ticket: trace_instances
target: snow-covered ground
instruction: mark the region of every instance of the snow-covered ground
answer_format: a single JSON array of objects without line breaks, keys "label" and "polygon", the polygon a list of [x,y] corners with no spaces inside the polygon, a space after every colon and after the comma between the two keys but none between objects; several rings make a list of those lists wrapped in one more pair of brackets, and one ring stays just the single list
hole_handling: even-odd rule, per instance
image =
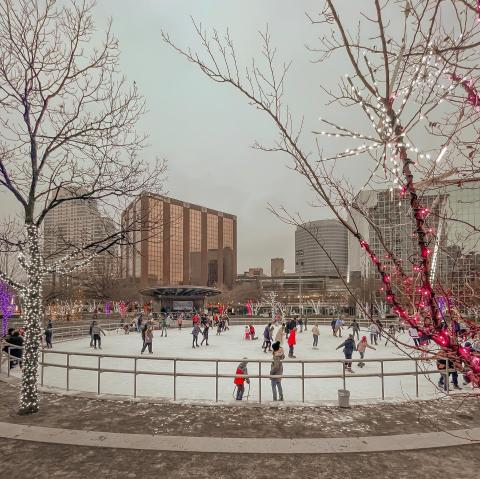
[{"label": "snow-covered ground", "polygon": [[[244,341],[244,326],[233,326],[230,330],[217,337],[215,328],[210,329],[209,346],[192,350],[191,327],[186,327],[181,331],[169,329],[167,338],[160,337],[159,331],[155,331],[152,356],[146,353],[137,360],[137,370],[148,372],[173,372],[173,361],[159,358],[181,358],[188,361],[177,360],[176,373],[205,373],[215,375],[216,367],[215,361],[202,363],[201,359],[219,359],[217,371],[221,374],[234,374],[239,359],[249,358],[248,373],[259,375],[259,363],[254,360],[270,360],[271,353],[265,354],[261,348],[263,327],[257,327],[258,341]],[[90,337],[54,344],[54,351],[67,351],[71,353],[94,353],[139,356],[142,344],[139,333],[122,334],[108,333],[102,340],[103,350],[94,352],[89,346]],[[354,352],[354,374],[346,373],[346,387],[351,393],[351,402],[364,402],[382,400],[382,384],[380,376],[360,377],[364,374],[381,374],[381,362],[368,363],[362,370],[356,366],[360,355]],[[334,338],[328,326],[320,326],[319,349],[312,349],[312,336],[310,330],[297,334],[296,358],[303,361],[344,359],[342,350],[334,350],[347,337],[347,330],[343,334],[343,338]],[[178,376],[176,383],[177,400],[215,400],[215,378],[187,377]],[[397,362],[383,362],[383,373],[415,372],[415,362],[390,343],[386,347],[384,338],[375,351],[367,348],[366,359],[403,358]],[[339,378],[305,378],[304,389],[305,401],[309,403],[337,400],[337,390],[343,388],[343,380]],[[173,377],[140,373],[137,377],[137,395],[173,399]],[[407,376],[398,375],[384,378],[384,399],[406,400],[416,398],[415,375]],[[117,372],[101,372],[101,394],[134,395],[134,375]],[[71,390],[97,392],[97,372],[75,369],[70,371],[69,382]],[[307,362],[303,365],[305,375],[329,375],[342,374],[342,363],[315,363]],[[66,388],[66,369],[49,366],[43,370],[44,386]],[[282,382],[286,401],[302,401],[302,379],[284,378]],[[434,385],[438,380],[438,374],[419,376],[419,398],[437,397],[439,393]],[[100,367],[116,370],[134,370],[134,358],[114,358],[102,357]],[[231,401],[234,387],[232,378],[219,378],[219,401]],[[71,354],[69,360],[70,366],[97,368],[98,358]],[[284,363],[284,375],[302,374],[302,365],[286,359]],[[66,365],[67,355],[45,353],[45,362]],[[270,401],[272,396],[269,378],[261,380],[262,401]],[[250,400],[259,401],[259,379],[252,379],[250,389]],[[419,371],[434,370],[436,365],[419,361]],[[269,374],[270,362],[261,364],[261,374]],[[411,342],[407,335],[401,335],[402,341]]]}]

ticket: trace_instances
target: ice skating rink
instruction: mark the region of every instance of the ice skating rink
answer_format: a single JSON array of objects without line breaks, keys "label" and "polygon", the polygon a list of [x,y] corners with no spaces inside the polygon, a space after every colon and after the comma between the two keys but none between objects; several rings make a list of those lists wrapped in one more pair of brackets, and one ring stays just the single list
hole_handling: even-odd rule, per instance
[{"label": "ice skating rink", "polygon": [[[161,372],[176,373],[176,400],[191,400],[214,401],[216,393],[216,367],[219,374],[234,374],[238,361],[245,357],[249,359],[248,372],[253,375],[259,375],[259,360],[271,360],[271,353],[264,353],[261,348],[264,325],[255,327],[258,340],[250,341],[244,340],[244,326],[234,326],[217,337],[215,328],[210,329],[209,346],[192,349],[191,327],[184,327],[182,331],[172,328],[168,330],[168,337],[161,337],[159,331],[155,331],[153,343],[153,354],[144,353],[136,362],[137,375],[136,396],[174,399],[174,381],[172,376],[161,376],[150,373]],[[109,370],[100,373],[100,394],[134,395],[134,374],[120,373],[119,370],[135,370],[135,358],[121,358],[82,356],[77,353],[96,353],[106,355],[123,355],[140,356],[142,344],[141,335],[137,332],[126,335],[122,332],[109,332],[102,340],[102,350],[94,350],[89,347],[90,338],[54,343],[53,353],[45,353],[44,362],[51,364],[67,365],[67,354],[54,354],[59,351],[72,353],[68,359],[69,367],[90,367],[96,370],[71,369],[68,376],[69,390],[97,392],[98,384],[97,366]],[[334,350],[348,335],[347,329],[343,333],[343,338],[334,338],[329,326],[320,326],[319,349],[312,349],[312,335],[310,330],[297,334],[296,360],[308,361],[303,364],[295,363],[287,358],[284,362],[284,375],[302,375],[302,366],[306,375],[342,375],[342,364],[333,362],[319,363],[307,362],[314,360],[343,360],[342,350]],[[382,400],[381,362],[367,362],[364,368],[358,368],[359,353],[355,352],[353,359],[354,373],[346,373],[346,388],[350,390],[352,403],[376,402]],[[337,400],[337,390],[343,388],[343,378],[305,378],[303,388],[304,400],[308,403],[326,403]],[[383,373],[415,372],[415,362],[390,343],[386,346],[383,338],[375,351],[367,348],[366,359],[403,359],[397,362],[383,361]],[[384,377],[383,387],[385,400],[408,400],[416,398],[416,376],[397,375]],[[67,369],[47,365],[43,370],[43,386],[67,389]],[[418,374],[418,397],[423,398],[439,397],[440,393],[435,386],[438,380],[438,374],[428,375]],[[302,402],[302,379],[284,378],[282,382],[286,401]],[[233,401],[233,378],[219,377],[218,382],[218,401]],[[249,393],[249,401],[258,401],[260,393],[259,378],[252,378]],[[270,379],[261,379],[262,401],[271,401]],[[418,371],[435,370],[435,363],[418,361]],[[261,364],[261,373],[268,376],[270,369],[270,362]],[[180,375],[185,373],[210,374],[214,377],[189,377]],[[399,338],[410,345],[411,339],[405,334]],[[200,360],[219,359],[218,366],[215,361],[205,362]],[[174,365],[174,360],[160,358],[178,358]],[[287,353],[288,347],[285,342],[283,346]],[[360,376],[373,373],[371,377]]]}]

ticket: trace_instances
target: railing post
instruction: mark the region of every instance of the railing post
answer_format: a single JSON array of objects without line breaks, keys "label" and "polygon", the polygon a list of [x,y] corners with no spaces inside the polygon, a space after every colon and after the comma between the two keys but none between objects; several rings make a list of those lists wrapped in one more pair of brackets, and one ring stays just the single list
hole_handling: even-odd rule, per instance
[{"label": "railing post", "polygon": [[447,394],[451,393],[450,392],[450,388],[449,383],[450,385],[449,370],[449,361],[450,360],[446,359],[445,378],[445,385]]},{"label": "railing post", "polygon": [[176,401],[176,377],[177,369],[177,361],[178,360],[174,359],[174,366],[173,370],[174,374],[174,389],[173,387],[174,395],[174,401]]},{"label": "railing post", "polygon": [[261,368],[261,361],[259,361],[259,403],[263,402],[262,401],[262,392],[261,379],[262,375]]},{"label": "railing post", "polygon": [[216,360],[216,374],[215,381],[216,379],[216,384],[215,399],[217,403],[218,401],[218,394],[219,390],[218,385],[218,360]]},{"label": "railing post", "polygon": [[67,353],[67,364],[66,362],[67,370],[67,378],[66,376],[67,391],[69,391],[69,381],[70,363],[70,354]]},{"label": "railing post", "polygon": [[304,363],[302,360],[302,402],[305,402],[305,386],[304,369]]},{"label": "railing post", "polygon": [[97,367],[97,393],[99,396],[100,392],[100,362],[101,358],[102,357],[98,356]]},{"label": "railing post", "polygon": [[418,362],[415,358],[415,364],[416,382],[416,396],[418,399],[419,395],[419,385],[418,368]]},{"label": "railing post", "polygon": [[134,361],[134,398],[138,397],[137,396],[137,359],[135,356]]},{"label": "railing post", "polygon": [[385,398],[384,393],[384,365],[382,360],[381,363],[381,377],[382,395],[382,400],[386,399]]}]

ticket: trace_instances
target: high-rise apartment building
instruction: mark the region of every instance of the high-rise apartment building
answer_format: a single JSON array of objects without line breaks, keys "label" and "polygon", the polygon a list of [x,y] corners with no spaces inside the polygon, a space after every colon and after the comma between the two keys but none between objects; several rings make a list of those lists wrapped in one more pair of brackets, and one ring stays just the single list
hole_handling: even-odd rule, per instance
[{"label": "high-rise apartment building", "polygon": [[136,282],[141,287],[160,285],[190,285],[226,287],[231,289],[236,275],[237,255],[237,225],[236,216],[156,194],[144,193],[127,207],[122,216],[122,225],[134,225],[129,234],[129,245],[122,247],[121,256],[121,277]]},{"label": "high-rise apartment building", "polygon": [[272,258],[271,261],[271,276],[274,277],[279,276],[283,276],[285,272],[285,265],[284,258]]},{"label": "high-rise apartment building", "polygon": [[[433,283],[441,286],[447,291],[451,291],[459,302],[467,302],[473,286],[478,283],[480,270],[480,186],[477,182],[463,183],[458,180],[427,183],[423,188],[418,189],[421,205],[428,209],[427,228],[431,232],[429,236],[430,260],[430,272]],[[359,212],[355,213],[354,221],[361,234],[384,261],[388,263],[384,246],[399,258],[406,272],[411,275],[413,265],[419,262],[419,251],[410,204],[406,199],[402,199],[397,192],[387,189],[381,190],[360,191],[358,202],[369,221]],[[349,235],[349,277],[376,278],[375,269],[354,237]]]},{"label": "high-rise apartment building", "polygon": [[305,273],[310,274],[316,274],[324,276],[339,276],[338,270],[341,276],[346,276],[348,267],[348,241],[347,230],[339,221],[331,219],[308,222],[296,228],[295,235],[295,272],[301,274]]},{"label": "high-rise apartment building", "polygon": [[[77,249],[96,242],[100,242],[113,234],[116,229],[114,222],[109,218],[102,215],[95,200],[89,199],[73,199],[63,202],[48,212],[44,220],[44,243],[43,252],[46,264],[53,263],[58,259]],[[102,278],[114,278],[116,274],[116,261],[115,246],[109,251],[101,252],[82,268],[71,275],[52,275],[45,280],[45,288],[52,293],[72,293],[71,289]],[[60,191],[59,197],[71,195],[66,191]]]}]

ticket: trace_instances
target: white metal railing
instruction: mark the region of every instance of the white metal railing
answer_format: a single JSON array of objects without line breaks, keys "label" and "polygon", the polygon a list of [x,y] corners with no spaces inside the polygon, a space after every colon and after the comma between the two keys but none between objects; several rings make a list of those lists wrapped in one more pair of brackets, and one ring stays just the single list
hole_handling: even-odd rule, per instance
[{"label": "white metal railing", "polygon": [[[62,351],[41,349],[40,354],[40,385],[44,386],[44,373],[47,368],[60,368],[66,370],[65,389],[69,392],[71,371],[76,370],[96,372],[97,382],[97,394],[101,394],[102,388],[102,373],[112,373],[133,375],[133,386],[131,394],[134,398],[140,396],[138,389],[138,377],[144,375],[173,377],[173,400],[177,400],[177,379],[181,377],[206,378],[215,378],[215,401],[219,402],[219,378],[235,378],[239,375],[218,372],[220,364],[239,363],[242,359],[223,358],[219,359],[166,357],[102,354],[100,353]],[[262,403],[262,379],[301,379],[301,400],[305,403],[305,381],[313,379],[342,379],[343,389],[346,389],[346,382],[360,378],[378,377],[380,379],[381,399],[385,400],[385,377],[415,376],[415,396],[419,398],[419,378],[433,374],[445,374],[446,384],[446,393],[450,392],[449,379],[449,369],[439,371],[435,369],[430,370],[421,368],[419,364],[435,358],[400,358],[362,359],[363,363],[380,364],[380,372],[360,372],[353,375],[346,374],[346,364],[357,360],[324,359],[310,360],[287,359],[284,365],[299,364],[301,368],[301,374],[285,374],[281,376],[274,376],[262,373],[262,364],[271,364],[271,360],[248,359],[249,367],[256,372],[245,377],[258,381],[258,402]],[[342,372],[334,374],[305,374],[305,366],[311,364],[337,364],[342,365]],[[180,372],[177,368],[179,364],[192,362],[215,364],[215,373]],[[19,359],[11,354],[13,349],[22,349],[21,347],[9,345],[5,342],[1,343],[0,358],[0,373],[2,369],[3,358],[6,357],[7,376],[10,376],[9,361],[15,361]],[[101,362],[106,359],[112,359],[117,360],[128,359],[133,361],[133,368],[125,369],[106,367]],[[170,371],[148,370],[140,368],[142,361],[166,362],[170,364]],[[385,364],[407,362],[413,365],[414,369],[406,371],[385,372]],[[92,367],[75,363],[72,358],[87,357],[96,358],[96,365]],[[48,355],[59,355],[65,360],[61,363],[49,361]]]}]

